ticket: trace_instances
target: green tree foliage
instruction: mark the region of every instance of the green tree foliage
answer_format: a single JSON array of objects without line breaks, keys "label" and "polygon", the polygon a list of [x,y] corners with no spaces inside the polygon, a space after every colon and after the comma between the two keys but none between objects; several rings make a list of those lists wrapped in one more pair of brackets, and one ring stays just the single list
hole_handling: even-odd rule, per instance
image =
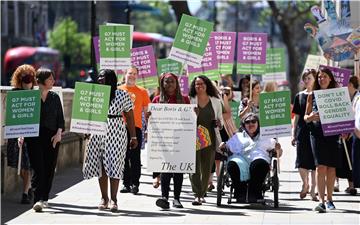
[{"label": "green tree foliage", "polygon": [[90,42],[91,38],[89,33],[84,33],[78,32],[78,27],[77,23],[68,17],[61,20],[56,23],[53,30],[49,32],[49,46],[52,48],[57,49],[61,52],[62,56],[69,55],[71,60],[71,64],[90,64]]},{"label": "green tree foliage", "polygon": [[155,15],[149,12],[137,11],[132,12],[131,17],[131,23],[136,27],[134,28],[138,31],[144,32],[159,33],[166,36],[174,37],[176,32],[177,26],[176,20],[174,16],[171,12],[170,9],[169,3],[161,1],[141,1],[141,4],[148,5],[152,7],[160,9],[160,14]]}]

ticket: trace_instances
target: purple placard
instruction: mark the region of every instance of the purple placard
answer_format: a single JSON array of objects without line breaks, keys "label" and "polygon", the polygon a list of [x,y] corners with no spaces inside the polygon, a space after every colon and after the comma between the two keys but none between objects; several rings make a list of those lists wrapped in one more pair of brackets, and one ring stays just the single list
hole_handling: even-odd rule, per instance
[{"label": "purple placard", "polygon": [[218,68],[218,62],[216,56],[215,43],[215,39],[213,38],[209,38],[204,55],[201,62],[201,66],[199,67],[195,67],[188,65],[188,71],[189,73],[204,72],[212,70],[217,70]]},{"label": "purple placard", "polygon": [[351,133],[354,131],[355,125],[355,121],[353,120],[350,121],[340,122],[335,123],[323,124],[322,123],[322,128],[324,135],[325,136],[329,136],[341,134],[346,133]]},{"label": "purple placard", "polygon": [[100,50],[99,52],[100,47],[99,38],[98,36],[94,36],[92,40],[93,40],[93,44],[95,52],[95,57],[97,65],[98,64],[100,63]]},{"label": "purple placard", "polygon": [[131,63],[139,69],[139,76],[143,78],[154,77],[152,76],[157,76],[157,73],[156,62],[154,54],[153,48],[150,44],[150,46],[146,46],[142,47],[134,48],[131,49]]},{"label": "purple placard", "polygon": [[243,64],[266,64],[266,54],[267,34],[265,33],[238,33],[238,41],[237,58],[237,62]]},{"label": "purple placard", "polygon": [[182,95],[187,96],[188,96],[189,90],[189,80],[187,76],[181,76],[178,78],[181,91]]},{"label": "purple placard", "polygon": [[351,75],[352,71],[348,69],[341,68],[328,66],[324,65],[320,65],[319,68],[319,69],[324,68],[328,68],[333,74],[335,79],[339,86],[340,87],[347,87],[348,83],[349,83],[349,79]]},{"label": "purple placard", "polygon": [[215,41],[215,48],[218,61],[220,64],[224,63],[228,63],[233,64],[234,62],[235,47],[236,37],[236,32],[211,32],[211,36],[209,37],[213,37]]}]

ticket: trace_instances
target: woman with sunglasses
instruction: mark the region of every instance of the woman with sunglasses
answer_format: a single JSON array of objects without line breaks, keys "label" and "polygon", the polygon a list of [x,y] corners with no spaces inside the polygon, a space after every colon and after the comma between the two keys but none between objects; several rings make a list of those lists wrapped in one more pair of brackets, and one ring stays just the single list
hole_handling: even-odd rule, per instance
[{"label": "woman with sunglasses", "polygon": [[[313,93],[312,95],[308,95],[305,115],[304,116],[304,121],[310,125],[310,139],[316,170],[317,186],[320,202],[314,209],[316,211],[321,213],[326,212],[326,207],[330,210],[334,210],[335,206],[332,199],[336,175],[336,168],[342,167],[341,166],[342,153],[338,147],[339,135],[325,136],[324,135],[321,124],[317,104]],[[337,87],[338,86],[331,71],[324,67],[317,72],[312,88],[313,91],[318,90],[323,90]],[[325,189],[327,190],[326,197],[327,199],[325,207]]]},{"label": "woman with sunglasses", "polygon": [[[190,104],[189,98],[182,96],[180,86],[178,81],[178,77],[172,73],[164,73],[160,78],[160,94],[154,97],[151,103],[170,104]],[[184,208],[180,201],[180,196],[182,187],[183,179],[183,173],[161,173],[161,186],[162,198],[157,199],[156,205],[164,209],[169,209],[169,202],[168,202],[170,186],[170,181],[173,177],[174,187],[174,194],[173,207],[178,208]],[[148,118],[151,114],[149,111],[147,115]]]},{"label": "woman with sunglasses", "polygon": [[215,152],[216,148],[221,141],[219,130],[223,126],[222,107],[218,92],[216,88],[209,79],[208,77],[201,75],[192,80],[189,94],[190,98],[190,102],[197,105],[197,112],[198,116],[197,119],[198,133],[202,133],[196,137],[198,138],[202,137],[207,145],[200,146],[196,151],[196,172],[190,175],[190,179],[195,198],[192,204],[195,205],[201,205],[205,202],[204,195],[206,194],[208,186],[208,182],[213,164],[215,159]]},{"label": "woman with sunglasses", "polygon": [[[107,125],[107,131],[106,135],[91,135],[88,146],[83,173],[85,179],[89,179],[93,177],[98,177],[99,184],[101,192],[101,201],[98,207],[99,210],[107,209],[110,204],[110,212],[117,212],[118,208],[117,201],[117,196],[119,181],[123,176],[127,146],[128,140],[130,143],[130,148],[133,149],[138,145],[136,138],[129,138],[127,135],[126,125],[131,137],[135,137],[135,130],[133,110],[133,104],[128,93],[122,90],[117,90],[117,78],[115,73],[113,70],[106,69],[100,70],[97,82],[100,84],[111,86]],[[108,183],[110,179],[110,192],[111,203],[108,196]],[[126,123],[123,118],[125,115]]]},{"label": "woman with sunglasses", "polygon": [[243,131],[237,133],[233,136],[225,143],[221,143],[220,148],[222,149],[226,147],[230,150],[232,154],[228,159],[228,163],[227,170],[230,175],[234,189],[234,197],[240,202],[244,202],[247,198],[249,202],[255,202],[263,200],[262,189],[262,185],[269,171],[270,167],[269,168],[270,160],[269,151],[275,149],[280,157],[282,153],[281,145],[274,139],[260,137],[260,132],[259,117],[253,113],[247,113],[242,120],[242,125]]},{"label": "woman with sunglasses", "polygon": [[[9,167],[16,168],[18,167],[19,146],[22,146],[22,154],[20,175],[23,182],[23,190],[22,197],[20,203],[23,204],[30,204],[32,196],[31,181],[31,170],[29,156],[27,146],[27,138],[20,137],[20,138],[9,139],[7,145],[7,164]],[[33,89],[36,84],[35,76],[36,72],[34,68],[30,65],[25,64],[18,67],[14,72],[12,76],[11,83],[14,91],[19,90],[29,90]]]},{"label": "woman with sunglasses", "polygon": [[[315,191],[316,186],[315,171],[315,165],[311,147],[310,138],[309,139],[310,132],[304,118],[306,107],[306,102],[309,94],[311,94],[312,86],[315,80],[314,79],[316,75],[316,70],[312,69],[311,70],[307,70],[303,73],[302,78],[305,88],[306,89],[296,94],[292,111],[295,115],[292,122],[293,122],[292,137],[291,142],[293,146],[296,146],[296,159],[295,166],[298,170],[302,181],[302,188],[299,195],[300,199],[304,199],[309,191],[310,189],[310,196],[313,201],[318,201]],[[309,171],[311,175],[311,187],[309,184]]]}]

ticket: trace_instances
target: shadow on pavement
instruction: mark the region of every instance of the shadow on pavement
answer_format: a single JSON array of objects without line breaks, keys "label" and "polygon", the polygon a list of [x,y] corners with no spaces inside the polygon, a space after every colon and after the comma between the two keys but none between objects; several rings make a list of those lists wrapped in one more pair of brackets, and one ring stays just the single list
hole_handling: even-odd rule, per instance
[{"label": "shadow on pavement", "polygon": [[[20,204],[21,192],[22,191],[18,192],[10,193],[4,196],[1,196],[1,224],[4,224],[14,218],[18,217],[18,216],[32,208],[32,200],[31,204],[23,205],[25,204]],[[49,198],[50,199],[55,198],[56,194],[74,185],[83,180],[81,169],[81,167],[71,167],[73,168],[68,168],[64,170],[59,173],[55,174],[54,180]]]}]

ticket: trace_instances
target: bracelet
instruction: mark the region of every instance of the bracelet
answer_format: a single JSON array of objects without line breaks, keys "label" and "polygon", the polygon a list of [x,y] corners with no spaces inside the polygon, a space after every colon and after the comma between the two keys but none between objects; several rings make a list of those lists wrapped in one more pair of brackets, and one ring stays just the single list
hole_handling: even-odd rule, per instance
[{"label": "bracelet", "polygon": [[137,137],[131,137],[131,140],[137,140]]}]

